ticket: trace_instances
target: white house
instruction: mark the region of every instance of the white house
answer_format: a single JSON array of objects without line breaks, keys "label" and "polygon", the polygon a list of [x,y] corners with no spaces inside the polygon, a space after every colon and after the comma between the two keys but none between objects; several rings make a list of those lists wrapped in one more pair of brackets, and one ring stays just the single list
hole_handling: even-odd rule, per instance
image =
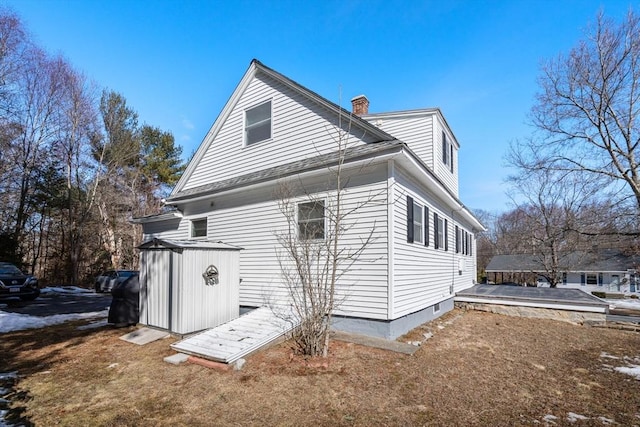
[{"label": "white house", "polygon": [[[378,114],[368,114],[368,100],[363,95],[353,99],[353,113],[346,110],[254,59],[165,203],[175,211],[134,220],[142,225],[145,239],[202,239],[240,247],[240,305],[244,310],[287,298],[278,258],[279,248],[276,235],[288,224],[277,205],[283,183],[294,183],[297,192],[294,197],[299,209],[316,209],[316,238],[323,238],[326,225],[324,206],[330,206],[336,193],[328,170],[341,160],[347,183],[343,196],[344,209],[357,208],[349,222],[350,227],[340,244],[344,247],[358,245],[362,237],[372,233],[373,241],[340,280],[337,289],[343,300],[336,313],[334,328],[393,338],[451,309],[455,292],[473,286],[476,275],[476,233],[485,228],[458,198],[458,158],[460,146],[439,109],[435,108]],[[337,136],[341,130],[348,138],[348,149],[338,154]]]},{"label": "white house", "polygon": [[[627,254],[618,249],[597,249],[589,251],[576,251],[565,254],[559,257],[558,271],[561,278],[558,288],[571,288],[580,289],[586,292],[607,292],[638,293],[640,290],[637,270],[640,266],[640,257],[633,254]],[[495,255],[486,267],[487,276],[497,283],[507,280],[515,280],[522,282],[528,279],[530,284],[537,275],[536,286],[548,287],[549,283],[543,276],[547,273],[543,261],[537,256],[529,254],[513,254],[509,255]]]}]

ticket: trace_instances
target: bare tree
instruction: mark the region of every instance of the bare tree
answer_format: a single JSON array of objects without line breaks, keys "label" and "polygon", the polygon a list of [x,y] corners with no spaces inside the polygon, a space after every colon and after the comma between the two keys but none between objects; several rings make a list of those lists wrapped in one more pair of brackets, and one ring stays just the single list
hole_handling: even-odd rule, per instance
[{"label": "bare tree", "polygon": [[299,326],[293,331],[293,339],[299,352],[305,355],[326,357],[328,353],[330,328],[334,311],[341,305],[348,291],[340,281],[363,255],[374,239],[375,225],[365,234],[357,236],[357,243],[346,243],[345,237],[357,226],[356,213],[370,203],[387,203],[380,200],[382,195],[374,191],[355,203],[346,201],[350,177],[363,171],[361,166],[356,170],[347,170],[346,163],[350,148],[349,140],[351,133],[350,124],[343,127],[340,120],[334,130],[329,132],[335,141],[337,155],[325,164],[329,178],[323,191],[306,187],[302,181],[288,181],[281,184],[278,196],[280,210],[286,220],[286,228],[275,235],[281,248],[278,256],[284,283],[293,312],[292,316],[299,321]]},{"label": "bare tree", "polygon": [[592,199],[599,189],[597,182],[583,180],[571,173],[562,171],[542,171],[523,171],[518,175],[510,177],[514,189],[511,196],[518,209],[514,210],[517,232],[509,232],[511,242],[518,242],[511,249],[511,253],[527,255],[536,267],[530,273],[536,273],[544,277],[553,288],[562,281],[562,272],[570,271],[577,261],[575,252],[590,249],[589,242],[578,230],[586,229],[590,220],[583,213],[590,205]]},{"label": "bare tree", "polygon": [[600,13],[594,25],[588,27],[584,38],[567,54],[561,55],[543,65],[539,80],[540,90],[531,115],[532,123],[538,133],[527,141],[519,142],[512,147],[512,165],[530,171],[568,171],[583,180],[599,180],[601,184],[600,199],[608,199],[621,209],[630,204],[636,217],[640,209],[640,177],[638,167],[638,145],[640,141],[640,34],[639,17],[631,10],[621,23],[614,22]]}]

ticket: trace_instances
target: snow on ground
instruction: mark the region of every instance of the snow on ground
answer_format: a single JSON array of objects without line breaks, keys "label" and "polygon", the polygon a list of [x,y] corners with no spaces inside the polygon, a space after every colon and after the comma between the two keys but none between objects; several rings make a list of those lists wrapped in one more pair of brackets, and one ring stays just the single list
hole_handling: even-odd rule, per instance
[{"label": "snow on ground", "polygon": [[56,315],[41,317],[28,315],[17,313],[9,313],[0,311],[0,333],[29,329],[38,328],[64,323],[71,320],[90,319],[98,317],[107,317],[109,310],[104,310],[98,312],[80,313]]},{"label": "snow on ground", "polygon": [[[635,377],[638,380],[640,380],[640,356],[630,357],[629,356],[619,357],[611,355],[605,352],[601,352],[600,357],[602,359],[608,359],[609,363],[603,364],[604,370],[615,371],[628,375]],[[613,362],[617,365],[623,364],[624,366],[612,366]]]},{"label": "snow on ground", "polygon": [[623,300],[617,299],[610,299],[606,300],[610,305],[611,308],[620,308],[633,309],[640,310],[640,299],[634,299],[628,298]]},{"label": "snow on ground", "polygon": [[[55,315],[42,317],[1,311],[5,304],[0,303],[0,333],[29,329],[38,328],[64,323],[68,321],[84,319],[106,318],[108,314],[108,310],[95,312]],[[41,289],[41,294],[65,293],[67,294],[72,293],[90,297],[97,296],[90,290],[71,286],[69,287],[50,287]],[[100,324],[94,327],[103,326],[104,322],[97,322]]]},{"label": "snow on ground", "polygon": [[87,296],[100,296],[91,290],[74,286],[66,286],[62,287],[48,287],[41,289],[41,295],[52,294],[83,294]]}]

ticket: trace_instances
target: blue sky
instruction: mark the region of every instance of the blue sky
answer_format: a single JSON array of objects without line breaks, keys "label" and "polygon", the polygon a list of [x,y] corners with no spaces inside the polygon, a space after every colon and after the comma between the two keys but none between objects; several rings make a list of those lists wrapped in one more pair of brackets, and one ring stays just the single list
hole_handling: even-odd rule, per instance
[{"label": "blue sky", "polygon": [[540,63],[574,46],[601,7],[608,16],[618,19],[636,4],[625,1],[556,0],[504,1],[499,0],[435,1],[283,1],[43,0],[5,0],[1,3],[17,13],[38,44],[53,54],[61,54],[100,86],[120,92],[138,113],[141,121],[172,132],[187,157],[196,150],[253,58],[348,109],[353,95],[367,94],[371,113],[439,106],[460,143],[460,198],[469,208],[500,212],[510,208],[503,181],[508,173],[502,160],[510,142],[532,133],[525,121],[536,91]]}]

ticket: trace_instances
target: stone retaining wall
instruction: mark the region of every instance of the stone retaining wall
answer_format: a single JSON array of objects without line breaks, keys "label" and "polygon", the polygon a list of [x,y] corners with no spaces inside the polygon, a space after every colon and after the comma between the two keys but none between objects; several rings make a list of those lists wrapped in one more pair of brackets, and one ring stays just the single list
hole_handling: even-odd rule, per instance
[{"label": "stone retaining wall", "polygon": [[602,313],[582,312],[543,308],[482,303],[462,302],[455,302],[455,306],[462,309],[482,311],[512,316],[534,318],[538,318],[555,320],[568,322],[574,324],[578,324],[606,322],[606,314]]}]

